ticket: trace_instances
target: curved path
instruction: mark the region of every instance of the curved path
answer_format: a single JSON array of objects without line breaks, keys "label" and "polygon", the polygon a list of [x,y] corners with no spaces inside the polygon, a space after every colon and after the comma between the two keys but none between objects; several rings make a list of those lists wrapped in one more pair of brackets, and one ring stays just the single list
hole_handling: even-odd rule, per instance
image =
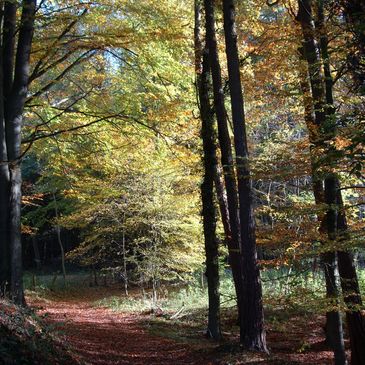
[{"label": "curved path", "polygon": [[151,335],[145,330],[141,324],[142,317],[135,314],[114,312],[107,308],[92,306],[94,298],[78,298],[41,301],[29,299],[31,305],[39,308],[37,313],[42,314],[47,313],[47,322],[51,323],[60,330],[75,356],[82,364],[93,365],[123,365],[130,364],[153,365],[195,365],[213,364],[204,354],[200,354],[193,350],[187,345],[175,342],[175,341]]}]

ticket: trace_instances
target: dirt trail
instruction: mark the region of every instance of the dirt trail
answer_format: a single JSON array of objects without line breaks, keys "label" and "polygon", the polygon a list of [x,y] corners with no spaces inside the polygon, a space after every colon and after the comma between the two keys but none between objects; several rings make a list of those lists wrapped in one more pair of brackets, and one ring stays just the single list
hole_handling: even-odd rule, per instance
[{"label": "dirt trail", "polygon": [[47,313],[47,321],[56,325],[56,328],[62,331],[67,342],[81,363],[93,365],[120,365],[124,364],[163,365],[196,365],[213,364],[205,355],[190,349],[188,345],[177,343],[171,340],[149,334],[141,324],[141,316],[128,313],[116,313],[107,308],[103,308],[92,306],[95,298],[84,297],[42,301],[29,299],[31,305],[39,308],[38,313],[43,314]]}]

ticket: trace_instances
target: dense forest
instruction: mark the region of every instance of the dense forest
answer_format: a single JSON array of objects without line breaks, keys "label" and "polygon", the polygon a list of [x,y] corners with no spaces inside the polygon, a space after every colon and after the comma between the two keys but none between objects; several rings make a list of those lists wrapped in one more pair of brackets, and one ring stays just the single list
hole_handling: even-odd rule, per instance
[{"label": "dense forest", "polygon": [[365,248],[364,244],[365,212],[365,2],[361,0],[82,0],[0,0],[0,364],[308,364],[365,365]]}]

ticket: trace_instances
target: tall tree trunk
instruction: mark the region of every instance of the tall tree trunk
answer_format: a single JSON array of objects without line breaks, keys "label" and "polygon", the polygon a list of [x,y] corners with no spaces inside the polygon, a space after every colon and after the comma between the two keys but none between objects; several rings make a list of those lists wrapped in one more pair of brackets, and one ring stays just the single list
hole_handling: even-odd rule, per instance
[{"label": "tall tree trunk", "polygon": [[[337,252],[340,278],[341,285],[345,303],[347,307],[346,316],[350,340],[351,352],[351,365],[359,365],[365,363],[365,320],[363,312],[363,304],[359,287],[353,254],[347,250],[342,250]],[[326,182],[326,201],[332,209],[327,213],[337,215],[336,222],[337,226],[334,231],[336,240],[346,242],[348,239],[348,229],[340,187],[337,176],[333,175],[333,179],[329,178]],[[331,226],[327,227],[330,231]]]},{"label": "tall tree trunk", "polygon": [[243,306],[243,315],[241,325],[241,339],[245,347],[250,350],[257,350],[267,352],[262,297],[262,291],[260,275],[257,259],[256,241],[255,232],[255,223],[253,209],[253,202],[248,153],[242,87],[240,77],[239,58],[237,44],[237,38],[235,22],[235,9],[233,0],[223,0],[224,26],[230,90],[236,159],[239,200],[239,212],[243,257],[244,281]]},{"label": "tall tree trunk", "polygon": [[203,53],[200,39],[201,7],[199,0],[196,0],[195,7],[195,40],[197,85],[199,93],[200,111],[202,123],[201,131],[201,135],[203,143],[203,156],[204,174],[203,181],[201,185],[202,210],[205,243],[206,265],[206,272],[208,287],[209,306],[207,335],[217,340],[221,339],[220,317],[219,266],[218,240],[216,234],[216,212],[214,194],[214,177],[216,173],[217,165],[216,148],[214,134],[214,120],[209,98],[209,61],[207,49],[204,49]]},{"label": "tall tree trunk", "polygon": [[[327,109],[327,118],[335,119],[335,112],[333,92],[333,81],[330,66],[330,58],[328,48],[328,41],[323,0],[317,0],[317,18],[316,27],[320,42],[320,51],[323,64],[325,91],[325,97]],[[343,335],[343,329],[341,316],[339,310],[333,310],[326,313],[326,336],[329,343],[332,347],[334,351],[336,365],[347,364]],[[337,266],[336,256],[336,252],[328,252],[322,255],[322,262],[324,267],[324,271],[326,283],[326,294],[328,299],[334,301],[334,305],[338,305],[338,299],[339,293],[336,280],[335,270]],[[317,199],[319,204],[326,203],[323,188],[323,184],[321,184],[321,191],[320,195],[323,199]],[[322,231],[328,223],[325,218],[322,225]]]},{"label": "tall tree trunk", "polygon": [[128,296],[128,278],[127,265],[126,248],[125,221],[126,221],[125,217],[125,213],[123,213],[123,218],[122,237],[122,241],[123,261],[123,269],[124,283],[124,287],[125,295]]},{"label": "tall tree trunk", "polygon": [[[318,149],[320,146],[313,133],[316,129],[315,124],[315,120],[313,106],[313,100],[310,93],[310,87],[308,79],[308,72],[303,62],[300,62],[299,71],[301,90],[303,94],[304,116],[308,131],[310,131],[309,136],[311,158],[312,178],[312,187],[316,205],[320,207],[325,203],[323,180],[318,172],[317,168],[316,157],[319,153]],[[342,318],[339,310],[332,310],[326,312],[326,321],[325,328],[326,342],[330,345],[334,352],[335,364],[340,365],[347,364],[344,344]],[[336,253],[332,251],[321,254],[321,262],[323,269],[325,279],[326,291],[326,298],[331,307],[338,305],[339,298],[339,293],[336,278]],[[320,233],[325,233],[325,228],[324,215],[319,212],[320,229]],[[301,49],[300,50],[301,59],[305,57]]]},{"label": "tall tree trunk", "polygon": [[[10,263],[8,234],[8,224],[9,180],[9,171],[7,162],[8,158],[7,154],[6,143],[5,123],[4,116],[4,93],[3,87],[4,83],[3,74],[3,57],[0,57],[0,296],[8,294],[10,281]],[[2,2],[0,12],[0,24],[2,24],[3,6]],[[1,40],[0,56],[3,54],[3,40]]]},{"label": "tall tree trunk", "polygon": [[[337,253],[338,259],[341,284],[345,302],[349,308],[358,307],[357,311],[347,311],[346,315],[349,326],[349,332],[352,352],[351,355],[351,362],[357,364],[365,362],[365,349],[363,345],[365,342],[365,326],[364,317],[359,310],[362,305],[362,303],[354,261],[352,254],[347,251],[341,251]],[[340,187],[340,183],[336,174],[331,174],[326,178],[325,185],[325,192],[326,203],[331,207],[327,214],[329,221],[327,224],[329,239],[345,241],[347,236],[347,224]],[[328,114],[331,122],[329,129],[330,137],[334,137],[336,132],[334,98],[333,95],[333,80],[331,75],[329,54],[328,47],[328,40],[325,21],[324,6],[323,0],[318,0],[318,29],[320,36],[321,55],[323,60],[324,70],[326,97],[326,102],[328,106]],[[359,35],[363,45],[365,40],[364,25],[362,25],[362,33]],[[365,86],[365,79],[363,73],[362,87]],[[363,4],[362,13],[364,15],[365,4]],[[361,57],[365,56],[364,49]]]},{"label": "tall tree trunk", "polygon": [[[321,62],[319,48],[316,42],[315,35],[316,30],[314,26],[312,11],[312,4],[310,0],[298,0],[299,9],[298,16],[298,20],[301,24],[304,42],[304,53],[307,60],[313,100],[315,108],[315,130],[311,131],[316,137],[316,143],[322,143],[325,147],[325,141],[331,139],[335,134],[335,124],[333,121],[333,106],[327,107],[325,96],[325,79],[321,67]],[[350,335],[351,351],[351,365],[359,365],[365,363],[365,349],[363,345],[365,342],[365,327],[364,320],[361,310],[361,299],[356,272],[352,256],[348,251],[338,251],[338,262],[341,285],[347,309],[346,317]],[[342,238],[346,238],[347,228],[346,219],[344,213],[339,181],[335,173],[329,171],[325,178],[325,201],[328,205],[326,217],[326,224],[329,240],[337,240],[341,238],[338,233],[341,232]]]},{"label": "tall tree trunk", "polygon": [[[24,104],[28,89],[29,71],[29,63],[33,32],[36,0],[24,0],[22,3],[22,13],[20,21],[19,34],[15,61],[14,76],[10,91],[5,97],[6,102],[5,109],[6,137],[9,166],[10,188],[9,219],[9,235],[11,258],[11,283],[10,287],[12,299],[19,304],[24,304],[24,298],[22,276],[22,255],[21,232],[21,186],[22,182],[21,175],[21,133]],[[4,82],[13,74],[11,69],[8,69],[6,75],[4,73]],[[9,19],[11,20],[12,13],[10,12]],[[7,2],[6,6],[13,5]],[[4,18],[4,27],[6,23]],[[4,62],[6,61],[6,57],[4,57]]]},{"label": "tall tree trunk", "polygon": [[229,258],[233,276],[237,298],[240,325],[242,328],[244,312],[243,311],[243,263],[240,238],[240,226],[238,212],[238,201],[235,169],[232,154],[232,149],[227,120],[225,107],[220,64],[219,60],[215,30],[215,23],[214,0],[204,0],[206,27],[206,41],[209,52],[209,59],[212,77],[213,85],[214,104],[218,127],[218,137],[221,153],[221,159],[226,189],[229,215],[230,227],[232,235],[232,239],[228,241]]}]

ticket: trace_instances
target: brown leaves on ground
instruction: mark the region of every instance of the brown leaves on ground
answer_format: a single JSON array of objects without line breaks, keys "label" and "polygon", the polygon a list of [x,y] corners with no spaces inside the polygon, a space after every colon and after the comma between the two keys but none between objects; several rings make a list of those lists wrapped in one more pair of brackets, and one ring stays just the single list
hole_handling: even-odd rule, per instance
[{"label": "brown leaves on ground", "polygon": [[150,335],[140,323],[142,317],[136,314],[112,312],[110,309],[92,306],[94,298],[83,297],[78,300],[74,298],[70,300],[63,299],[46,301],[30,299],[31,304],[41,308],[38,313],[47,315],[47,321],[57,324],[56,328],[60,330],[73,351],[77,360],[86,364],[99,365],[119,365],[130,364],[157,365],[214,364],[205,354],[199,353],[189,347],[164,338]]},{"label": "brown leaves on ground", "polygon": [[[120,365],[129,364],[152,365],[195,365],[222,364],[299,365],[324,365],[333,363],[333,354],[324,344],[323,331],[323,318],[306,318],[293,316],[289,321],[283,321],[281,325],[277,323],[268,321],[267,335],[271,353],[267,355],[256,353],[241,352],[237,346],[231,344],[237,343],[237,331],[225,332],[226,341],[221,344],[215,344],[203,337],[204,324],[199,332],[186,330],[187,338],[183,337],[185,324],[171,321],[158,322],[154,331],[148,331],[149,326],[153,325],[157,319],[150,321],[150,316],[132,313],[113,312],[111,309],[94,306],[95,300],[100,299],[106,292],[95,290],[83,291],[83,297],[77,295],[70,298],[63,297],[50,300],[37,300],[30,298],[29,303],[39,308],[38,313],[47,315],[47,321],[52,324],[63,333],[64,340],[68,343],[75,355],[75,360],[85,364],[96,365]],[[235,324],[234,313],[231,318],[223,324],[227,328]]]}]

